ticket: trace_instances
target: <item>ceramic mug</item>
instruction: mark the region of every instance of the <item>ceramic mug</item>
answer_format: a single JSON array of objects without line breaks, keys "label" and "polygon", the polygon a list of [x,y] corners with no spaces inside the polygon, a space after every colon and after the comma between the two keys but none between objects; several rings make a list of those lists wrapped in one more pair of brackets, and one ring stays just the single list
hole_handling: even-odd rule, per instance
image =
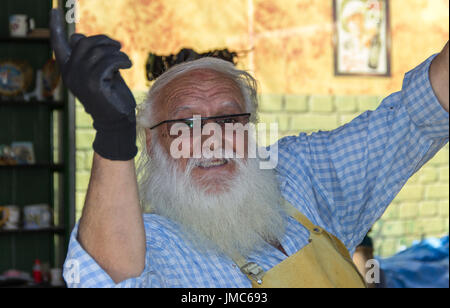
[{"label": "ceramic mug", "polygon": [[26,37],[30,31],[34,29],[35,27],[35,22],[33,18],[30,18],[26,15],[21,14],[17,14],[15,15],[11,15],[9,18],[10,35],[13,37]]},{"label": "ceramic mug", "polygon": [[20,208],[17,206],[11,205],[7,205],[9,206],[4,206],[0,207],[0,213],[2,213],[0,216],[0,227],[5,230],[16,230],[19,228],[20,218]]},{"label": "ceramic mug", "polygon": [[57,287],[64,286],[63,276],[62,273],[62,269],[58,268],[54,268],[50,270],[50,282],[51,286],[55,286]]},{"label": "ceramic mug", "polygon": [[51,227],[51,211],[49,205],[45,204],[39,204],[35,205],[29,205],[24,207],[24,229],[38,229],[47,228]]}]

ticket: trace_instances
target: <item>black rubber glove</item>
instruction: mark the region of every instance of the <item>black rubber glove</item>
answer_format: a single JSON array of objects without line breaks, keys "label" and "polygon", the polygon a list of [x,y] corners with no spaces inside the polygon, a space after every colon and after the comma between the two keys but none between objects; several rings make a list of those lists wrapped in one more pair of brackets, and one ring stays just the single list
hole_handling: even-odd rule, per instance
[{"label": "black rubber glove", "polygon": [[121,44],[103,35],[89,37],[79,34],[71,35],[70,44],[66,41],[63,16],[61,9],[52,9],[50,21],[52,47],[55,52],[56,59],[60,66],[64,83],[81,102],[88,113],[92,116],[95,128],[97,132],[93,145],[94,150],[103,157],[112,160],[128,161],[137,155],[136,138],[136,117],[135,113],[136,103],[130,90],[120,75],[119,69],[128,69],[133,65],[126,54],[120,51]]}]

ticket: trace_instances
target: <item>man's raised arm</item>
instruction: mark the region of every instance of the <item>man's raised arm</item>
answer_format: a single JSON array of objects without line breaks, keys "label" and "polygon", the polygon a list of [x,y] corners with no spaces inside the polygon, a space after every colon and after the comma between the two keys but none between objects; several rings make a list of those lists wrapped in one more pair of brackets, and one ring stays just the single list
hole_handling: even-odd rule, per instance
[{"label": "man's raised arm", "polygon": [[436,57],[431,65],[430,70],[430,81],[433,89],[440,103],[447,112],[449,112],[449,44],[448,41],[442,52]]},{"label": "man's raised arm", "polygon": [[[332,131],[301,135],[297,137],[286,137],[279,142],[279,166],[290,166],[286,169],[278,168],[280,173],[291,179],[289,191],[298,191],[303,182],[310,182],[321,205],[318,209],[318,216],[333,227],[328,230],[341,239],[350,251],[354,250],[374,224],[382,215],[409,179],[447,144],[449,139],[449,67],[448,44],[437,57],[431,57],[405,75],[402,90],[386,97],[374,111],[367,111],[345,125]],[[296,165],[307,166],[309,172],[298,172]]]},{"label": "man's raised arm", "polygon": [[93,147],[95,151],[90,182],[82,215],[78,229],[78,240],[85,250],[107,273],[117,283],[140,275],[145,267],[145,234],[142,215],[139,202],[134,162],[134,158],[137,152],[136,141],[136,130],[135,101],[131,92],[120,75],[119,69],[128,69],[132,65],[127,55],[120,51],[121,44],[103,35],[88,37],[78,34],[71,35],[70,44],[65,37],[63,14],[58,10],[51,10],[51,39],[56,58],[60,66],[64,83],[80,101],[87,112],[92,116],[96,135]]}]

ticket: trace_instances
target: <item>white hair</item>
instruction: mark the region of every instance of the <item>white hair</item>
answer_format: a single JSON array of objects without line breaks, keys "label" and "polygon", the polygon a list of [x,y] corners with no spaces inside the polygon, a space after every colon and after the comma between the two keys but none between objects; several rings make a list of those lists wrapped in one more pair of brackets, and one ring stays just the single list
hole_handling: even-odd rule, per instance
[{"label": "white hair", "polygon": [[[150,158],[146,150],[146,141],[145,128],[148,128],[156,124],[156,102],[159,94],[168,84],[176,78],[191,71],[203,69],[215,71],[228,77],[237,84],[240,89],[245,102],[246,113],[251,113],[250,121],[255,124],[258,120],[257,113],[258,106],[257,85],[257,81],[246,71],[237,69],[232,63],[219,59],[210,57],[206,57],[200,59],[183,63],[173,67],[163,74],[155,81],[147,95],[146,100],[137,107],[137,132],[138,142],[141,152],[137,162],[137,173],[139,184],[139,190],[143,189],[142,184],[148,180],[149,174],[147,170]],[[152,143],[157,143],[158,139],[156,131],[152,131]],[[142,204],[144,211],[148,210],[145,204]]]},{"label": "white hair", "polygon": [[208,193],[208,187],[201,187],[191,178],[191,172],[196,162],[195,158],[189,161],[185,172],[181,172],[174,162],[165,156],[160,143],[152,147],[153,157],[147,166],[146,171],[151,175],[141,182],[141,197],[150,208],[152,213],[165,217],[178,224],[183,228],[184,239],[188,241],[201,251],[213,249],[226,254],[232,258],[245,256],[269,243],[273,244],[281,241],[285,231],[286,218],[284,210],[281,205],[282,198],[274,170],[262,170],[258,168],[259,159],[232,159],[237,168],[236,175],[228,179],[223,179],[222,186],[227,188],[226,192],[215,194]]},{"label": "white hair", "polygon": [[219,59],[210,57],[206,57],[200,59],[183,63],[173,67],[159,77],[152,86],[144,103],[138,107],[138,112],[137,121],[138,127],[148,128],[152,125],[156,124],[155,114],[157,114],[155,107],[157,98],[161,91],[172,81],[176,78],[189,72],[196,70],[211,70],[223,74],[228,77],[237,84],[240,89],[245,102],[246,112],[252,114],[250,120],[253,124],[257,122],[257,108],[258,104],[257,93],[257,81],[246,71],[237,69],[232,63]]},{"label": "white hair", "polygon": [[[156,124],[157,104],[161,91],[176,78],[191,71],[200,69],[216,71],[228,77],[238,85],[245,101],[246,112],[253,114],[250,119],[255,124],[257,120],[257,85],[255,80],[249,73],[237,69],[229,62],[213,58],[204,58],[181,64],[172,68],[157,79],[150,90],[146,100],[138,109],[138,136],[142,147],[137,170],[141,205],[144,212],[151,212],[168,218],[183,227],[188,240],[206,247],[213,247],[232,257],[240,255],[246,256],[253,250],[265,244],[280,241],[284,233],[286,220],[280,204],[281,196],[274,170],[259,170],[257,159],[234,159],[237,169],[236,175],[229,179],[223,179],[223,185],[228,191],[217,194],[207,194],[208,188],[197,186],[190,174],[197,161],[189,159],[186,171],[181,172],[174,161],[164,153],[156,131],[151,132],[152,147],[146,152],[146,142],[145,129]],[[196,241],[189,235],[199,236],[205,240]]]}]

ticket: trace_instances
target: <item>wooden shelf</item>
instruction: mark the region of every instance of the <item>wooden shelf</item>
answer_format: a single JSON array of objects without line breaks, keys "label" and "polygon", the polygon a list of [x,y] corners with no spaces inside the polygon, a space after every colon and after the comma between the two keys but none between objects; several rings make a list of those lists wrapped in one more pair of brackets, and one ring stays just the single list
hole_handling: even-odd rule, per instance
[{"label": "wooden shelf", "polygon": [[53,171],[60,172],[64,171],[64,164],[31,164],[27,165],[23,164],[25,165],[0,165],[0,170],[7,170],[20,169],[24,170],[29,169],[49,169]]},{"label": "wooden shelf", "polygon": [[17,107],[43,107],[41,106],[47,107],[53,109],[61,109],[65,106],[63,102],[58,102],[49,100],[47,101],[36,101],[30,100],[32,101],[18,100],[0,100],[0,106]]},{"label": "wooden shelf", "polygon": [[26,229],[8,230],[4,230],[0,229],[0,236],[3,235],[20,234],[24,234],[43,233],[47,233],[64,234],[66,228],[62,227],[49,227],[51,228],[35,229]]},{"label": "wooden shelf", "polygon": [[14,281],[15,280],[11,281],[5,280],[7,281],[1,281],[0,279],[0,288],[2,289],[15,288],[21,288],[28,289],[26,288],[35,289],[33,288],[42,289],[58,289],[67,288],[66,285],[60,286],[51,286],[51,285],[47,283],[37,284],[29,282],[24,282],[20,280]]},{"label": "wooden shelf", "polygon": [[14,37],[0,36],[0,42],[3,43],[43,43],[50,44],[50,38],[48,37]]},{"label": "wooden shelf", "polygon": [[[62,86],[61,97],[53,96],[42,98],[46,101],[37,101],[36,96],[27,102],[22,94],[14,97],[0,95],[0,144],[10,144],[15,141],[27,141],[35,145],[36,164],[28,165],[0,165],[0,202],[11,200],[20,205],[35,204],[36,200],[49,205],[58,216],[57,226],[40,230],[0,230],[0,273],[12,268],[26,272],[30,271],[34,260],[39,259],[53,267],[61,267],[64,262],[70,238],[70,232],[75,222],[75,110],[75,101],[66,88]],[[29,1],[1,0],[0,19],[7,22],[0,32],[0,59],[19,58],[27,62],[36,70],[53,57],[49,27],[49,12],[53,6],[53,2],[49,0]],[[34,17],[36,22],[36,28],[25,37],[11,37],[8,28],[8,18],[17,12]],[[69,34],[75,30],[75,24],[67,26]],[[2,123],[8,126],[3,129]]]}]

